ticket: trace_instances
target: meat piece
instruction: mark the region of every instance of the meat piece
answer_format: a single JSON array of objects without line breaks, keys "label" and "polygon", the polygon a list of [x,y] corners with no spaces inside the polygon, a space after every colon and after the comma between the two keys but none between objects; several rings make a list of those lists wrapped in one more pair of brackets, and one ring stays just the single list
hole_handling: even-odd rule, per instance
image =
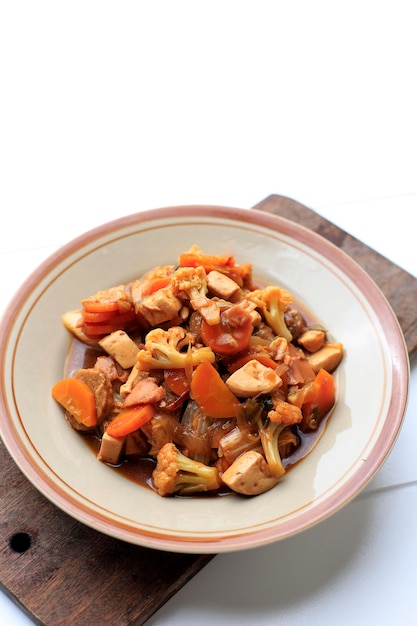
[{"label": "meat piece", "polygon": [[151,456],[156,457],[160,449],[167,443],[172,443],[174,439],[174,435],[179,425],[178,419],[170,412],[158,412],[151,420],[141,427],[142,430],[151,446],[149,453]]},{"label": "meat piece", "polygon": [[293,308],[289,308],[284,315],[285,323],[292,336],[292,337],[295,342],[306,329],[306,324],[304,318],[300,312]]},{"label": "meat piece", "polygon": [[126,457],[133,459],[149,454],[149,444],[146,437],[140,429],[127,435],[125,441],[125,449],[124,453]]},{"label": "meat piece", "polygon": [[252,313],[254,309],[254,305],[251,303],[245,300],[225,309],[224,314],[224,319],[233,327],[240,327],[245,325],[246,323],[251,322],[252,324]]},{"label": "meat piece", "polygon": [[194,310],[199,312],[204,320],[210,325],[220,324],[220,316],[221,310],[216,301],[213,300],[204,296],[192,300],[191,303]]},{"label": "meat piece", "polygon": [[166,390],[157,384],[155,380],[151,377],[147,377],[145,378],[140,378],[135,385],[130,393],[125,397],[124,402],[125,407],[141,404],[156,403],[161,401],[166,396]]},{"label": "meat piece", "polygon": [[74,374],[74,378],[81,379],[91,388],[94,393],[96,405],[97,423],[100,424],[104,421],[111,411],[114,405],[112,384],[110,380],[103,372],[93,368],[87,368],[85,369],[80,369]]},{"label": "meat piece", "polygon": [[271,342],[272,341],[276,338],[276,336],[272,329],[266,324],[263,322],[261,322],[256,324],[256,328],[253,334],[256,337],[258,337],[263,340]]},{"label": "meat piece", "polygon": [[300,349],[296,348],[291,344],[288,344],[289,354],[288,360],[287,381],[289,385],[302,385],[309,381],[314,380],[315,376],[315,373],[313,368],[305,356],[304,352]]},{"label": "meat piece", "polygon": [[133,389],[136,383],[140,377],[143,377],[142,373],[138,369],[137,367],[133,367],[129,374],[127,379],[121,386],[119,390],[121,397],[126,397]]},{"label": "meat piece", "polygon": [[80,432],[87,433],[92,431],[96,428],[94,427],[90,427],[86,426],[77,420],[74,415],[72,415],[70,411],[66,410],[65,413],[65,417],[67,421],[73,429],[78,431]]},{"label": "meat piece", "polygon": [[94,368],[100,371],[108,377],[111,382],[116,381],[125,382],[128,377],[128,372],[123,369],[118,369],[115,362],[112,357],[108,356],[99,356],[94,364]]}]

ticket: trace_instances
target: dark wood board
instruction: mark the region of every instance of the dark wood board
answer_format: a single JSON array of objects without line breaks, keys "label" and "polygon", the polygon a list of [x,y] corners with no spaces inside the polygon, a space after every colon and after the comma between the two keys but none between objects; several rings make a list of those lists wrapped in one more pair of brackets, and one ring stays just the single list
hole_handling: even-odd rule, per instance
[{"label": "dark wood board", "polygon": [[[44,626],[96,626],[138,626],[144,623],[171,597],[216,555],[192,555],[163,552],[134,546],[106,536],[79,523],[58,509],[41,495],[20,472],[0,441],[0,583],[3,589],[35,622]],[[402,326],[410,355],[415,356],[417,343],[417,280],[313,211],[293,200],[272,194],[254,208],[286,217],[317,231],[343,249],[371,275],[389,300]]]}]

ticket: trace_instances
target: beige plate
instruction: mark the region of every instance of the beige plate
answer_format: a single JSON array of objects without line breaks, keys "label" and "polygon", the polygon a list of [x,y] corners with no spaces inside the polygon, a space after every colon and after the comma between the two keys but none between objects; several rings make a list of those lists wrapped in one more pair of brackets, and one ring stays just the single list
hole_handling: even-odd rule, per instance
[{"label": "beige plate", "polygon": [[[66,245],[40,266],[18,291],[3,318],[0,337],[1,367],[0,432],[6,446],[18,466],[39,491],[68,514],[99,531],[129,542],[161,550],[202,553],[225,552],[263,545],[298,533],[329,516],[356,495],[377,471],[392,448],[401,426],[407,401],[409,373],[408,357],[399,325],[386,300],[370,278],[338,248],[316,234],[289,221],[257,211],[217,207],[188,206],[160,209],[132,215],[96,228]],[[238,263],[253,262],[254,274],[285,287],[308,306],[331,332],[332,338],[345,344],[346,356],[337,373],[338,405],[316,448],[271,491],[250,500],[237,496],[202,499],[162,498],[128,480],[96,460],[79,435],[68,426],[59,407],[51,397],[51,387],[62,375],[70,338],[61,323],[62,312],[79,307],[80,300],[94,292],[133,279],[154,266],[172,263],[195,242],[205,253],[233,253]]]}]

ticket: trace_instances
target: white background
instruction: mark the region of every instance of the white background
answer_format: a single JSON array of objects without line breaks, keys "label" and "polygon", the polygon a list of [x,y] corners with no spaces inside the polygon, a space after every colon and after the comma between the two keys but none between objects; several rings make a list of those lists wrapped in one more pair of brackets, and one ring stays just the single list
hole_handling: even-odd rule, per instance
[{"label": "white background", "polygon": [[[416,5],[412,0],[331,2],[233,1],[55,2],[0,2],[0,209],[1,313],[16,289],[34,267],[61,244],[93,226],[125,214],[161,206],[183,204],[220,204],[249,208],[273,192],[294,198],[332,220],[416,276],[415,219],[417,204],[417,60]],[[402,433],[388,461],[363,493],[334,517],[301,536],[264,549],[217,557],[154,616],[149,625],[253,625],[416,624],[417,548],[416,369],[413,364],[410,403]],[[4,596],[0,595],[0,625],[28,624],[27,618]]]}]

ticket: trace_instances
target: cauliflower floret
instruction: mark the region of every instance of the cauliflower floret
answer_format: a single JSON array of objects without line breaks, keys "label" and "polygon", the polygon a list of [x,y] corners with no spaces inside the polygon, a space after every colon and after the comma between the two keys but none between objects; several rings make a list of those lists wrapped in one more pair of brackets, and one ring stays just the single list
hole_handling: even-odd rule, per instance
[{"label": "cauliflower floret", "polygon": [[157,457],[157,465],[152,475],[154,484],[157,490],[159,495],[164,496],[172,495],[176,493],[184,495],[215,490],[220,487],[221,482],[217,468],[213,466],[208,466],[193,460],[184,455],[173,443],[167,443],[160,450]]},{"label": "cauliflower floret", "polygon": [[283,400],[277,399],[274,403],[274,408],[268,412],[268,417],[272,423],[276,423],[283,424],[286,426],[296,424],[301,422],[302,418],[302,414],[300,408]]},{"label": "cauliflower floret", "polygon": [[205,296],[208,290],[207,283],[207,276],[204,267],[200,266],[196,267],[179,267],[173,274],[171,278],[172,293],[182,300],[187,300],[191,301]]},{"label": "cauliflower floret", "polygon": [[262,428],[260,434],[263,451],[271,473],[278,478],[285,474],[285,470],[283,465],[279,448],[279,439],[282,432],[291,425],[302,422],[302,414],[300,408],[280,399],[275,399],[274,404],[274,408],[268,412],[268,419],[266,423]]},{"label": "cauliflower floret", "polygon": [[285,311],[292,302],[292,295],[286,290],[277,286],[271,285],[263,289],[258,289],[248,293],[244,296],[250,301],[256,304],[268,325],[272,328],[276,335],[283,337],[288,341],[292,341],[292,336],[285,322]]},{"label": "cauliflower floret", "polygon": [[[194,346],[195,338],[192,334],[188,333],[181,327],[177,326],[173,326],[166,330],[158,328],[149,331],[145,339],[145,346],[137,353],[138,367],[145,370],[154,369],[171,369],[186,368],[197,365],[203,361],[208,361],[212,364],[215,360],[215,353],[208,347],[200,347],[198,348]],[[188,347],[186,352],[180,352],[184,347]]]}]

